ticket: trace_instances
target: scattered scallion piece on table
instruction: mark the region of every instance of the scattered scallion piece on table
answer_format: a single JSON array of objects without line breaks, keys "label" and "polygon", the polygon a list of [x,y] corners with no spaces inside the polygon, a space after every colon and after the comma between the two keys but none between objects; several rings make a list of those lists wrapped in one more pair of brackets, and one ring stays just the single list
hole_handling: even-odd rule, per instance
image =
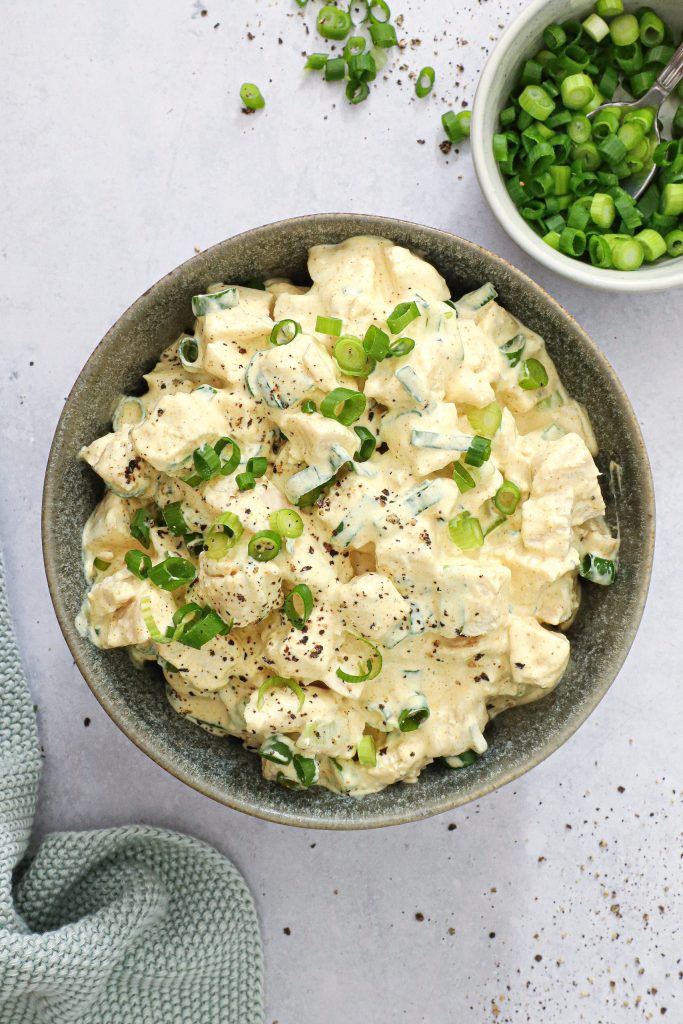
[{"label": "scattered scallion piece on table", "polygon": [[252,111],[265,108],[265,100],[258,87],[252,83],[244,83],[240,89],[240,97],[245,109]]}]

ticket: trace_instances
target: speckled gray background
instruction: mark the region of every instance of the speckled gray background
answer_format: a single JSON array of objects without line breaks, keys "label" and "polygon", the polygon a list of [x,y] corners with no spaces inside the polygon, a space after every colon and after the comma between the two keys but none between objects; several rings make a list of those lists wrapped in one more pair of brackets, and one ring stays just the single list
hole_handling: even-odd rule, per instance
[{"label": "speckled gray background", "polygon": [[[267,949],[268,1024],[316,1024],[320,1021],[533,1022],[548,1019],[610,1024],[648,1019],[681,1020],[681,849],[683,670],[677,622],[683,461],[675,432],[683,297],[628,298],[584,293],[530,263],[500,231],[481,201],[467,155],[441,154],[438,116],[447,103],[469,98],[490,41],[522,3],[403,3],[406,38],[423,40],[404,52],[411,68],[433,62],[445,86],[419,105],[399,69],[365,107],[349,111],[325,86],[300,80],[300,51],[308,45],[302,21],[286,0],[242,4],[221,0],[203,17],[190,0],[39,2],[4,14],[5,143],[1,208],[3,362],[0,409],[0,528],[9,568],[11,597],[47,753],[38,830],[143,820],[190,831],[215,843],[241,866],[257,899]],[[194,251],[255,224],[316,209],[345,209],[405,217],[455,231],[506,255],[546,286],[602,345],[629,391],[649,444],[658,492],[658,562],[642,628],[618,681],[586,725],[562,750],[522,780],[477,804],[426,822],[377,833],[308,833],[247,819],[192,792],[153,765],[108,721],[73,665],[53,616],[42,573],[37,515],[45,456],[64,396],[94,344],[135,296]],[[238,112],[236,88],[243,79],[259,81],[270,102],[264,114],[246,118]]]}]

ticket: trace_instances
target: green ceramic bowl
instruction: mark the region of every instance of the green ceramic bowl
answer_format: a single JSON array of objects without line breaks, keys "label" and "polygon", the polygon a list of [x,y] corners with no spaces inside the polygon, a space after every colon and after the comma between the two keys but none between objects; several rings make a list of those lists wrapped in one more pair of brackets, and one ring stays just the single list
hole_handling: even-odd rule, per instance
[{"label": "green ceramic bowl", "polygon": [[[584,331],[541,287],[493,253],[445,232],[397,220],[369,216],[330,214],[298,218],[258,228],[223,242],[189,260],[153,286],[124,313],[93,352],[72,389],[60,419],[49,456],[43,498],[43,546],[49,587],[61,628],[82,674],[105,710],[135,744],[180,780],[226,805],[266,819],[299,826],[341,829],[376,827],[420,819],[474,800],[522,775],[562,745],[592,712],[615,678],[635,636],[647,594],[653,554],[654,504],[650,467],[638,423],[613,369]],[[586,587],[579,614],[570,631],[572,653],[569,667],[558,689],[542,701],[506,712],[488,727],[489,750],[475,765],[454,772],[441,763],[428,767],[415,785],[399,784],[359,800],[317,789],[295,793],[262,780],[259,759],[243,749],[239,742],[212,737],[173,712],[164,697],[161,674],[156,667],[137,672],[124,651],[102,652],[80,637],[73,623],[87,588],[81,569],[80,540],[83,525],[103,492],[95,474],[76,457],[80,447],[108,431],[117,396],[136,391],[161,352],[187,326],[191,296],[216,279],[233,282],[282,274],[306,283],[306,254],[311,245],[338,242],[357,234],[381,235],[424,255],[444,275],[454,293],[468,291],[488,280],[494,283],[502,304],[545,339],[565,385],[588,408],[600,446],[599,459],[610,522],[621,525],[620,575],[612,588]]]}]

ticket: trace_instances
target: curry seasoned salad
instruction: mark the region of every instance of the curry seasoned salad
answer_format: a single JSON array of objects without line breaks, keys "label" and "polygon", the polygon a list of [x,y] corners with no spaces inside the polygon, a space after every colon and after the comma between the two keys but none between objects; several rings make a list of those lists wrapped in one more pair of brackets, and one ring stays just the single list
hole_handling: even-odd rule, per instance
[{"label": "curry seasoned salad", "polygon": [[489,719],[505,709],[541,698],[555,687],[569,662],[570,644],[564,632],[580,605],[579,575],[599,585],[614,581],[618,543],[605,524],[593,432],[585,411],[564,389],[542,340],[499,305],[490,283],[454,300],[442,276],[422,258],[381,238],[359,237],[309,252],[310,288],[277,279],[248,287],[217,284],[193,298],[194,333],[180,336],[146,377],[146,393],[122,399],[113,416],[113,430],[80,452],[108,488],[84,529],[83,550],[89,589],[78,625],[100,648],[129,647],[137,664],[156,660],[164,674],[168,699],[175,710],[214,735],[238,737],[261,758],[265,777],[292,788],[316,785],[360,797],[398,781],[415,782],[424,766],[441,757],[453,768],[464,769],[486,750],[485,728]]}]

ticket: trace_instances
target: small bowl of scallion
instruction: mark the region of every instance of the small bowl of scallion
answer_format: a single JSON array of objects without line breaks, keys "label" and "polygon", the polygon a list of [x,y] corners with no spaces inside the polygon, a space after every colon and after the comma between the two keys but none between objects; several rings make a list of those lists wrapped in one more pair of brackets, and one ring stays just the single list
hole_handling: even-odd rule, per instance
[{"label": "small bowl of scallion", "polygon": [[662,103],[658,87],[683,38],[683,4],[678,0],[659,0],[649,9],[629,0],[534,0],[503,34],[485,66],[473,105],[472,150],[478,181],[498,221],[524,250],[550,269],[589,287],[630,292],[657,291],[683,285],[683,80]]}]

